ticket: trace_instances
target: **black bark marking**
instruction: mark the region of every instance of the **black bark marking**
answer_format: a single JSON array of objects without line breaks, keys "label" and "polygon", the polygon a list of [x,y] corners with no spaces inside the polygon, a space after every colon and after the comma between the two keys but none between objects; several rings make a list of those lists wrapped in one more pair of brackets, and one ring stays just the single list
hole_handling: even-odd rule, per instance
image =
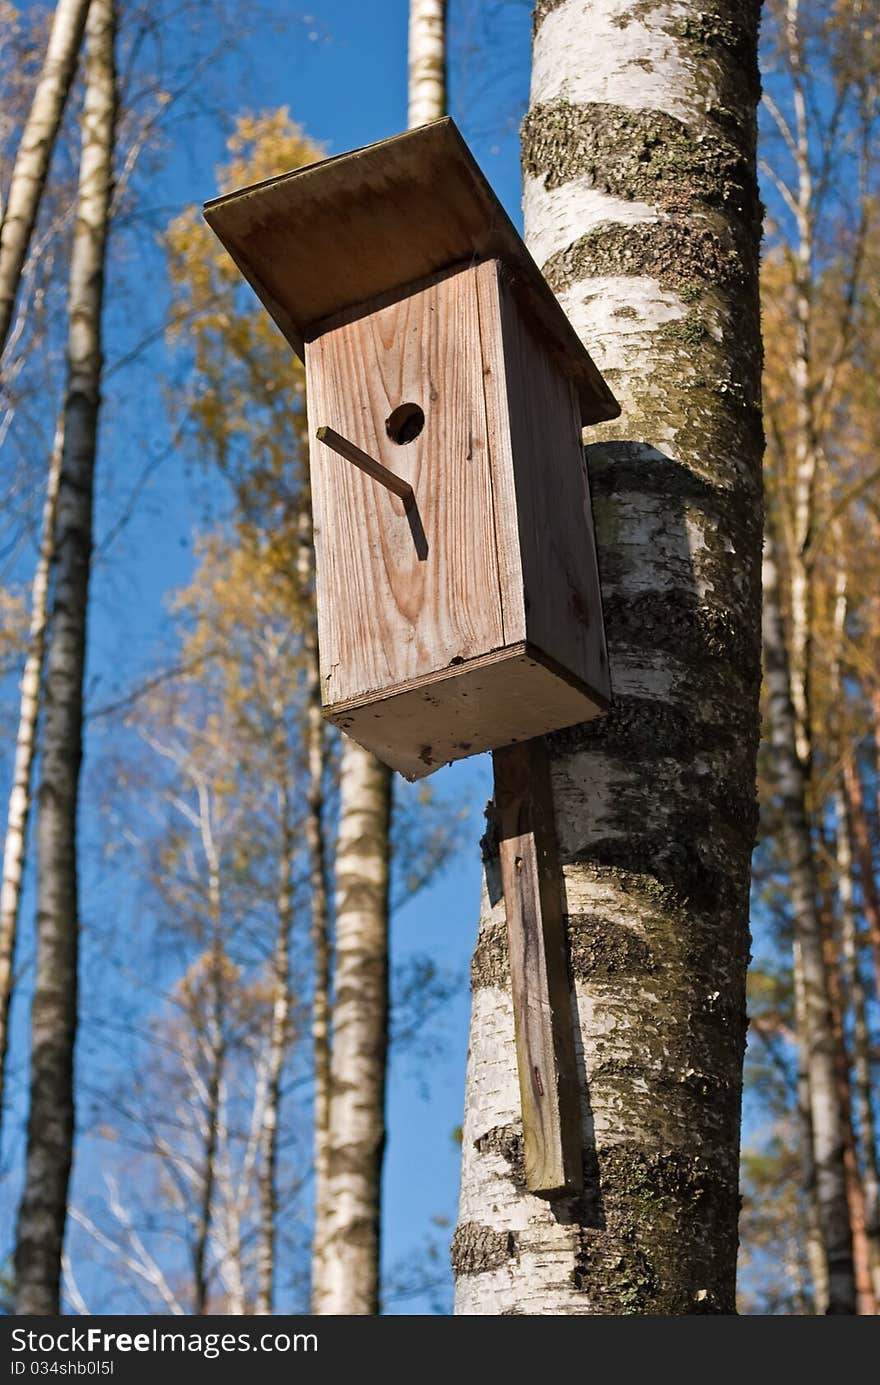
[{"label": "black bark marking", "polygon": [[474,1222],[460,1224],[454,1233],[451,1249],[452,1268],[456,1274],[475,1274],[500,1267],[518,1254],[519,1233],[499,1231]]}]

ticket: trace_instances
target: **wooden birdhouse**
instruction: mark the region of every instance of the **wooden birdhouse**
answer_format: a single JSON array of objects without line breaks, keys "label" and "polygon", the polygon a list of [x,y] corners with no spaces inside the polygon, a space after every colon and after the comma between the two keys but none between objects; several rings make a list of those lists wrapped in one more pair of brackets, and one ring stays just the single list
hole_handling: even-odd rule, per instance
[{"label": "wooden birdhouse", "polygon": [[445,120],[219,198],[206,205],[205,217],[306,366],[322,695],[326,717],[409,779],[417,779],[450,760],[531,738],[590,718],[608,706],[609,682],[582,426],[617,416],[619,407],[452,123]]}]

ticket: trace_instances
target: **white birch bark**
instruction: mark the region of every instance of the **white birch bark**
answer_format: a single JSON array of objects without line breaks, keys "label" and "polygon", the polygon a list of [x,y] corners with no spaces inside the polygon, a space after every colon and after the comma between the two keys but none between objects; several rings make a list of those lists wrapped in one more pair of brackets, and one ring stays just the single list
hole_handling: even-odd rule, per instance
[{"label": "white birch bark", "polygon": [[818,1213],[827,1264],[827,1314],[851,1314],[856,1312],[855,1282],[845,1163],[846,1135],[836,1072],[837,1041],[834,1031],[829,981],[825,964],[813,850],[806,805],[806,783],[803,765],[797,752],[797,722],[791,694],[790,674],[780,607],[779,580],[773,539],[768,525],[764,564],[763,639],[768,702],[767,713],[774,772],[781,801],[784,845],[788,863],[794,936],[799,953],[803,980],[803,1024],[808,1056],[808,1077]]},{"label": "white birch bark", "polygon": [[785,30],[792,77],[792,101],[794,112],[794,148],[797,173],[796,214],[798,237],[794,255],[796,349],[790,370],[796,416],[794,490],[789,561],[791,602],[791,646],[790,671],[791,693],[796,719],[796,746],[802,765],[809,766],[811,753],[810,690],[812,614],[812,579],[809,556],[813,533],[819,446],[816,434],[812,397],[813,349],[814,229],[813,184],[799,0],[787,0]]},{"label": "white birch bark", "polygon": [[[863,910],[868,928],[868,935],[873,954],[874,968],[874,992],[880,993],[880,893],[874,871],[871,840],[858,762],[850,752],[844,754],[842,769],[849,821],[854,843],[854,854],[858,860]],[[880,746],[878,746],[878,763],[880,763]]]},{"label": "white birch bark", "polygon": [[845,793],[842,784],[834,793],[836,864],[841,927],[842,977],[853,1020],[852,1050],[854,1085],[854,1107],[858,1125],[858,1143],[861,1154],[861,1185],[863,1190],[865,1235],[874,1300],[880,1299],[880,1177],[878,1173],[876,1130],[872,1106],[871,1039],[865,992],[859,956],[860,942],[853,882],[853,858],[847,818]]},{"label": "white birch bark", "polygon": [[607,720],[549,737],[573,979],[572,1015],[581,1062],[584,1195],[549,1203],[526,1194],[504,923],[489,832],[486,889],[475,957],[459,1222],[453,1246],[458,1314],[674,1314],[733,1311],[737,1230],[738,1148],[750,858],[756,821],[754,776],[760,648],[760,344],[756,287],[760,222],[755,173],[757,0],[714,0],[708,7],[675,0],[537,0],[530,109],[523,126],[525,232],[532,253],[624,407],[621,421],[604,427],[588,451],[601,564],[614,703]]},{"label": "white birch bark", "polygon": [[385,1140],[384,1112],[388,1009],[388,896],[390,801],[390,776],[387,768],[351,740],[344,741],[340,780],[340,817],[336,856],[336,922],[334,960],[334,994],[329,1143],[322,1273],[313,1311],[326,1315],[374,1315],[379,1311],[380,1182]]},{"label": "white birch bark", "polygon": [[[876,1314],[880,1289],[880,1179],[878,1175],[877,1148],[872,1102],[871,1037],[861,965],[858,914],[854,886],[853,828],[848,807],[847,785],[853,786],[856,777],[851,751],[846,743],[847,727],[838,725],[839,752],[842,771],[832,796],[835,822],[834,851],[840,930],[841,1013],[843,1017],[848,1003],[852,1019],[852,1043],[848,1046],[845,1019],[841,1024],[840,1043],[848,1087],[852,1087],[850,1126],[852,1145],[851,1183],[858,1183],[860,1198],[858,1225],[852,1215],[859,1313]],[[840,708],[843,704],[843,678],[841,662],[845,645],[848,608],[848,575],[844,554],[843,534],[837,524],[834,535],[837,558],[833,628],[834,635],[830,677],[831,707]]]},{"label": "white birch bark", "polygon": [[12,323],[16,299],[57,135],[75,70],[90,0],[58,0],[43,67],[16,157],[0,231],[0,357],[6,344]]},{"label": "white birch bark", "polygon": [[330,1082],[330,920],[324,788],[327,753],[327,740],[321,710],[321,694],[316,612],[314,602],[314,539],[310,495],[305,497],[301,522],[298,570],[301,601],[307,619],[302,643],[306,667],[305,686],[305,733],[308,775],[305,833],[309,865],[309,887],[313,960],[313,989],[311,1023],[314,1075],[314,1219],[311,1252],[311,1299],[314,1312],[322,1291],[323,1249],[327,1229],[326,1209],[329,1150]]},{"label": "white birch bark", "polygon": [[0,889],[0,1115],[2,1119],[10,1009],[14,984],[14,962],[28,826],[32,799],[31,788],[46,640],[50,569],[54,553],[55,525],[63,443],[63,426],[59,423],[48,470],[40,546],[32,586],[28,651],[20,684],[19,717],[7,818]]},{"label": "white birch bark", "polygon": [[806,999],[800,946],[795,938],[793,945],[792,979],[794,992],[795,1024],[797,1043],[797,1122],[803,1193],[805,1201],[805,1234],[807,1262],[811,1279],[813,1312],[824,1316],[828,1306],[828,1265],[825,1253],[817,1193],[809,1080],[810,1053],[807,1032]]},{"label": "white birch bark", "polygon": [[213,830],[211,795],[205,780],[196,780],[199,807],[198,822],[207,871],[209,917],[211,936],[210,957],[207,982],[209,1000],[203,1044],[206,1057],[205,1106],[201,1122],[204,1132],[204,1148],[196,1205],[192,1256],[193,1278],[193,1313],[202,1316],[208,1311],[209,1293],[209,1272],[208,1255],[214,1210],[222,1085],[226,1054],[225,1034],[226,1002],[226,957],[223,936],[220,860]]},{"label": "white birch bark", "polygon": [[74,1119],[73,1058],[77,1016],[78,902],[77,859],[77,795],[82,749],[83,692],[92,529],[92,501],[98,425],[101,365],[101,316],[112,181],[116,95],[114,50],[115,10],[113,0],[92,0],[87,25],[86,91],[82,122],[81,163],[69,283],[68,371],[56,534],[55,582],[51,616],[52,638],[47,662],[38,827],[37,942],[36,973],[31,1018],[31,1079],[25,1181],[18,1219],[16,1251],[16,1311],[20,1314],[57,1314],[68,1184],[73,1152]]},{"label": "white birch bark", "polygon": [[[293,924],[292,878],[294,847],[288,777],[289,756],[283,735],[279,745],[281,842],[277,912],[278,917],[276,943],[273,960],[273,993],[265,1103],[260,1134],[261,1156],[259,1178],[260,1227],[257,1254],[257,1291],[255,1311],[259,1316],[273,1314],[276,1270],[277,1169],[281,1111],[282,1079],[290,1031],[290,941]],[[282,708],[276,708],[276,716],[283,716]]]},{"label": "white birch bark", "polygon": [[408,128],[412,129],[441,117],[446,112],[446,0],[410,0],[408,47]]},{"label": "white birch bark", "polygon": [[[845,1156],[856,1287],[857,1312],[861,1315],[877,1315],[876,1283],[880,1259],[876,1220],[876,1154],[870,1098],[870,1061],[863,1046],[867,1041],[865,999],[858,956],[857,923],[854,889],[851,827],[847,812],[845,769],[831,795],[835,823],[833,846],[828,846],[828,856],[833,862],[837,888],[837,931],[830,920],[826,932],[826,953],[833,1013],[837,1030],[840,1102],[847,1144]],[[849,600],[849,582],[842,531],[839,522],[832,522],[832,532],[837,552],[829,682],[829,706],[837,717],[836,734],[841,767],[849,758],[842,716],[844,681],[842,663],[846,643]],[[868,1102],[867,1119],[863,1103],[862,1077],[867,1079]],[[851,1045],[847,1031],[847,1004],[852,1016],[853,1035]],[[870,1148],[863,1143],[866,1125],[870,1135]],[[834,908],[829,900],[828,913]]]},{"label": "white birch bark", "polygon": [[320,1294],[323,1266],[323,1249],[326,1232],[326,1207],[329,1158],[330,1092],[331,1082],[330,999],[330,931],[323,789],[326,752],[326,737],[321,711],[321,694],[317,647],[317,633],[315,628],[310,655],[307,695],[307,726],[309,785],[306,824],[306,836],[309,855],[311,921],[314,967],[312,1014],[312,1038],[314,1069],[314,1150],[315,1210],[312,1246],[312,1299],[315,1303]]}]

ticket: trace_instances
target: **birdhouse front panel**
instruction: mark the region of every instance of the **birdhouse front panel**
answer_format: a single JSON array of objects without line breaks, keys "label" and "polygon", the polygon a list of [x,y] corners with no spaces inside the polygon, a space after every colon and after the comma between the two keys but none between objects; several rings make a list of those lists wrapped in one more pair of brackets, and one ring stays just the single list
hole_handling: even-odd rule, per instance
[{"label": "birdhouse front panel", "polygon": [[462,663],[505,645],[496,545],[475,272],[464,271],[328,331],[306,346],[310,432],[326,425],[411,485],[414,496],[410,504],[321,441],[312,441],[312,486],[318,571],[319,641],[324,702],[331,705],[370,695]]}]

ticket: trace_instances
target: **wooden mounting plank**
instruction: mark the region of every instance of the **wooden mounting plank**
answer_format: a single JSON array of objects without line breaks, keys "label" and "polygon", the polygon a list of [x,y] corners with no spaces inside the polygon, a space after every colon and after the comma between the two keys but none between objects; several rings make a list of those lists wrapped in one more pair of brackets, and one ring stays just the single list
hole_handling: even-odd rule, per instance
[{"label": "wooden mounting plank", "polygon": [[543,740],[534,740],[494,751],[495,807],[499,836],[501,874],[506,908],[517,1058],[523,1122],[525,1175],[529,1190],[546,1198],[579,1192],[583,1185],[581,1120],[560,869],[558,859],[548,754]]},{"label": "wooden mounting plank", "polygon": [[451,119],[447,117],[394,137],[219,197],[205,204],[205,217],[299,356],[321,321],[459,264],[494,258],[502,260],[519,304],[546,341],[561,370],[571,378],[577,390],[584,425],[616,417],[620,408]]}]

